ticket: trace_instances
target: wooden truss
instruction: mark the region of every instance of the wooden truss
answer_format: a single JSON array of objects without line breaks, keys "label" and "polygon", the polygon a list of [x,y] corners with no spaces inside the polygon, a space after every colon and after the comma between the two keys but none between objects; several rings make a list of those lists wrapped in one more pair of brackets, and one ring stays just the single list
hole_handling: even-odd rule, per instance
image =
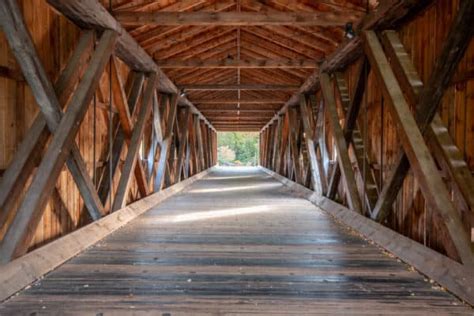
[{"label": "wooden truss", "polygon": [[[118,60],[113,54],[124,35],[112,30],[98,28],[99,32],[83,31],[76,48],[55,84],[49,80],[15,0],[7,0],[0,3],[0,23],[6,35],[10,47],[17,60],[39,106],[40,112],[23,141],[0,183],[0,225],[5,231],[0,247],[0,260],[4,263],[23,254],[27,251],[49,199],[55,204],[62,203],[55,185],[65,163],[80,192],[86,210],[92,220],[96,220],[111,212],[122,208],[138,197],[131,194],[131,184],[135,182],[141,197],[163,189],[166,175],[170,177],[169,186],[207,169],[216,163],[216,157],[212,154],[216,140],[215,132],[196,109],[185,100],[179,109],[187,115],[176,115],[178,107],[178,94],[159,91],[164,80],[162,73],[152,68],[145,71],[132,62],[129,56],[124,60],[131,69],[128,88],[124,83],[118,68]],[[75,139],[83,119],[99,86],[100,80],[109,69],[112,104],[103,108],[117,114],[118,124],[112,125],[110,147],[104,158],[106,167],[99,169],[97,186],[92,180]],[[124,165],[120,168],[120,156],[126,150]],[[115,190],[114,179],[119,179]]]},{"label": "wooden truss", "polygon": [[[326,205],[330,199],[345,203],[352,210],[375,222],[384,222],[391,213],[393,204],[409,171],[412,170],[427,204],[440,224],[440,237],[447,255],[462,264],[463,268],[474,273],[474,247],[469,235],[474,226],[474,184],[472,175],[461,153],[450,136],[437,112],[444,93],[474,33],[470,19],[474,13],[474,3],[466,1],[462,3],[428,83],[423,83],[396,32],[391,30],[386,30],[378,34],[366,29],[358,40],[363,48],[355,82],[350,90],[340,67],[328,71],[331,66],[323,67],[318,77],[316,96],[322,97],[320,104],[309,102],[314,96],[299,94],[299,110],[289,101],[262,130],[260,138],[261,146],[261,165],[289,179],[313,189],[318,205]],[[388,111],[395,122],[400,136],[400,153],[384,184],[380,182],[380,171],[374,168],[368,155],[369,144],[364,137],[362,112],[367,85],[367,77],[371,70],[382,89]],[[433,275],[429,257],[408,253],[408,261],[419,269]],[[444,283],[459,291],[458,282],[437,272],[433,274]],[[328,157],[327,141],[334,146],[332,157]],[[449,179],[449,186],[443,181],[439,167]],[[471,299],[473,295],[462,290],[462,295]],[[452,190],[461,201],[452,200]],[[366,227],[356,227],[361,231],[367,231]],[[413,115],[409,105],[416,109]]]}]

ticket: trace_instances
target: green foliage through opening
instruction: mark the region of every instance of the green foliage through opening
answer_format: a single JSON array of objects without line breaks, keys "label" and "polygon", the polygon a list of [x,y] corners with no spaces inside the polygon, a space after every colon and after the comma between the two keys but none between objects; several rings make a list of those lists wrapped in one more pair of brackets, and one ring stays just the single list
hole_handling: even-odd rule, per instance
[{"label": "green foliage through opening", "polygon": [[258,164],[259,148],[259,136],[258,132],[220,132],[218,135],[218,159],[219,165],[232,166],[255,166]]}]

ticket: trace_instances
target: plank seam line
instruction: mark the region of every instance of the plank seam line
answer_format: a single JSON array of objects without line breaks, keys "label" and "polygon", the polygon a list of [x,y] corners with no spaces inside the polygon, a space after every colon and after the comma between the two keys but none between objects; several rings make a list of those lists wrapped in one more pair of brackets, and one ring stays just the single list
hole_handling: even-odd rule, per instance
[{"label": "plank seam line", "polygon": [[215,167],[211,167],[168,188],[150,195],[83,227],[4,265],[0,266],[0,302],[3,302],[13,295],[26,287],[72,258],[78,255],[115,231],[124,226],[142,214],[171,197],[184,190],[196,181],[207,177]]},{"label": "plank seam line", "polygon": [[273,171],[259,165],[260,169],[287,187],[289,193],[294,196],[306,199],[339,222],[355,230],[368,240],[373,242],[404,262],[413,267],[420,273],[432,279],[441,285],[454,295],[474,307],[474,268],[463,265],[425,246],[351,210],[340,204],[315,193],[315,192],[278,174]]}]

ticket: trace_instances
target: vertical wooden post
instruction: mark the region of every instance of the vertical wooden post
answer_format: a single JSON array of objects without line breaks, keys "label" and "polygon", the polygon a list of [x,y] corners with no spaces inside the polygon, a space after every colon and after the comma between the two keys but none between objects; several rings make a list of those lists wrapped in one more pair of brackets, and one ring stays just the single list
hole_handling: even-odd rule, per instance
[{"label": "vertical wooden post", "polygon": [[156,74],[154,73],[149,76],[142,101],[142,105],[138,116],[136,125],[134,127],[125,162],[122,171],[117,191],[113,205],[112,210],[115,211],[125,206],[128,193],[131,181],[131,174],[135,167],[136,163],[141,164],[141,161],[138,161],[138,152],[141,145],[145,127],[146,120],[152,110],[150,104],[153,98],[156,82]]},{"label": "vertical wooden post", "polygon": [[[108,157],[107,162],[100,177],[100,181],[98,191],[99,196],[103,204],[105,204],[111,193],[111,187],[110,178],[113,179],[117,171],[122,151],[125,144],[125,135],[121,126],[118,124],[113,141],[113,143],[108,145],[112,147],[111,156]],[[134,113],[141,92],[144,79],[144,74],[135,72],[132,75],[132,81],[130,93],[128,99],[128,108],[130,113]],[[112,176],[109,175],[111,171]]]},{"label": "vertical wooden post", "polygon": [[178,97],[176,94],[173,94],[170,100],[169,105],[168,117],[166,119],[166,127],[165,132],[163,135],[163,140],[161,148],[160,153],[157,170],[154,183],[154,192],[160,191],[163,185],[167,164],[173,133],[173,129],[176,116],[177,109]]},{"label": "vertical wooden post", "polygon": [[117,36],[115,32],[107,30],[103,34],[96,50],[93,54],[88,68],[72,99],[69,104],[68,109],[61,120],[41,162],[23,201],[18,209],[17,213],[4,238],[0,247],[0,260],[4,263],[25,252],[35,232],[48,198],[52,192],[59,173],[66,160],[73,145],[75,136],[96,88],[98,84],[105,65],[113,50],[115,42]]},{"label": "vertical wooden post", "polygon": [[348,152],[347,144],[344,137],[343,131],[339,123],[339,118],[337,113],[336,104],[334,97],[334,92],[330,80],[329,75],[325,73],[321,73],[320,76],[321,90],[323,94],[325,102],[326,110],[328,114],[329,122],[334,135],[334,138],[337,151],[338,163],[345,181],[344,182],[349,199],[348,199],[350,208],[362,214],[362,206],[357,188],[354,173]]},{"label": "vertical wooden post", "polygon": [[204,152],[201,125],[201,120],[199,117],[195,117],[194,126],[197,142],[197,148],[198,154],[197,152],[198,160],[198,167],[199,171],[203,171],[205,168]]},{"label": "vertical wooden post", "polygon": [[434,161],[425,143],[421,132],[417,125],[408,105],[405,100],[403,93],[384,53],[375,33],[370,30],[364,33],[364,48],[382,86],[384,94],[389,102],[389,109],[392,117],[397,123],[400,132],[402,145],[415,175],[419,181],[421,189],[428,205],[441,215],[455,245],[462,262],[467,265],[474,265],[474,258],[472,246],[469,238],[462,227],[462,223],[459,215],[450,200],[449,194],[439,174]]},{"label": "vertical wooden post", "polygon": [[292,107],[288,109],[289,119],[289,126],[290,132],[289,139],[293,170],[295,181],[300,184],[303,184],[302,177],[301,168],[299,158],[298,138],[299,124],[298,115],[298,111],[296,107]]},{"label": "vertical wooden post", "polygon": [[272,156],[271,169],[275,171],[277,170],[278,163],[279,149],[281,143],[282,127],[283,126],[282,122],[282,118],[280,115],[277,120],[276,127],[275,126],[276,129],[274,137],[274,143]]},{"label": "vertical wooden post", "polygon": [[186,149],[188,145],[187,141],[189,133],[189,122],[191,115],[191,111],[188,106],[181,109],[179,126],[180,132],[179,141],[179,145],[177,157],[176,175],[177,177],[176,182],[180,182],[183,169],[183,165],[185,161],[186,157]]},{"label": "vertical wooden post", "polygon": [[[6,36],[11,49],[24,73],[25,77],[40,108],[42,115],[49,130],[54,133],[57,129],[62,116],[61,106],[52,84],[48,78],[39,58],[28,30],[23,20],[20,10],[16,1],[12,0],[0,1],[0,22]],[[78,147],[74,143],[71,148],[71,159],[66,160],[68,167],[77,185],[82,197],[92,219],[97,219],[101,217],[104,212],[102,203],[101,203],[94,186],[90,178],[85,164],[82,158]],[[65,79],[70,76],[78,76],[75,70],[70,68],[75,65],[70,65],[63,77],[60,79],[65,81],[58,84],[57,88],[60,93],[70,91],[73,85],[66,85]],[[41,120],[35,125],[36,131],[41,135]],[[31,141],[45,141],[32,136]],[[80,65],[76,61],[75,66]]]},{"label": "vertical wooden post", "polygon": [[300,111],[304,129],[305,133],[305,139],[308,152],[308,157],[310,170],[311,182],[313,189],[318,195],[322,195],[321,176],[321,171],[318,166],[314,141],[313,142],[314,127],[311,123],[308,108],[307,100],[305,95],[300,95]]},{"label": "vertical wooden post", "polygon": [[[12,216],[11,212],[17,201],[35,167],[39,164],[42,151],[51,135],[44,117],[42,113],[39,113],[30,128],[11,161],[10,165],[4,173],[0,180],[0,229],[6,221],[7,217]],[[55,91],[61,107],[63,108],[66,101],[72,93],[72,89],[79,79],[80,71],[76,71],[79,65],[86,63],[92,51],[92,43],[94,35],[94,31],[87,31],[82,34],[77,46],[63,71],[61,73],[54,86]]]}]

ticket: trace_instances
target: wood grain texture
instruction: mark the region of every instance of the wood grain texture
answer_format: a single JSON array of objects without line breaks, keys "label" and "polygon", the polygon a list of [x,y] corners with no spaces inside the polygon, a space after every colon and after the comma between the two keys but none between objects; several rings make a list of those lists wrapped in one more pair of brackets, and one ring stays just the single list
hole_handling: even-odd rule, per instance
[{"label": "wood grain texture", "polygon": [[346,18],[330,13],[283,12],[262,13],[248,12],[145,12],[123,12],[115,13],[115,18],[124,25],[140,25],[144,24],[161,25],[211,25],[215,26],[222,25],[237,25],[241,26],[256,25],[298,25],[339,26],[345,25],[347,22]]},{"label": "wood grain texture", "polygon": [[161,191],[153,194],[94,222],[26,255],[0,267],[0,277],[1,281],[0,292],[0,301],[4,300],[41,277],[102,239],[116,230],[123,226],[151,208],[184,189],[193,182],[206,176],[210,171],[206,170],[190,178],[186,179],[178,184]]},{"label": "wood grain texture", "polygon": [[[401,143],[411,167],[416,177],[420,181],[420,186],[429,206],[441,216],[453,243],[463,263],[469,266],[474,266],[474,246],[471,244],[469,236],[463,231],[461,218],[450,199],[448,191],[444,184],[433,159],[422,136],[422,132],[418,127],[416,122],[403,95],[403,93],[398,83],[379,42],[374,32],[368,31],[364,33],[364,45],[366,52],[371,64],[375,71],[383,89],[384,95],[389,103],[389,110],[398,127],[397,129],[400,134]],[[379,199],[387,197],[382,194]],[[402,175],[398,171],[395,176]]]},{"label": "wood grain texture", "polygon": [[291,194],[305,198],[332,216],[338,221],[356,230],[366,238],[371,241],[379,245],[413,267],[442,285],[472,305],[474,301],[474,295],[472,267],[464,266],[453,260],[436,252],[377,223],[347,208],[342,205],[316,194],[312,191],[298,184],[267,169],[261,168],[267,173],[281,182],[290,190]]},{"label": "wood grain texture", "polygon": [[196,182],[184,191],[148,211],[86,251],[56,269],[24,291],[0,305],[0,314],[29,313],[138,313],[182,315],[227,314],[237,313],[274,315],[303,314],[419,314],[428,313],[469,315],[472,311],[449,294],[427,281],[419,274],[335,221],[328,215],[303,198],[294,196],[282,184],[256,168],[244,169],[216,169],[206,178]]}]

